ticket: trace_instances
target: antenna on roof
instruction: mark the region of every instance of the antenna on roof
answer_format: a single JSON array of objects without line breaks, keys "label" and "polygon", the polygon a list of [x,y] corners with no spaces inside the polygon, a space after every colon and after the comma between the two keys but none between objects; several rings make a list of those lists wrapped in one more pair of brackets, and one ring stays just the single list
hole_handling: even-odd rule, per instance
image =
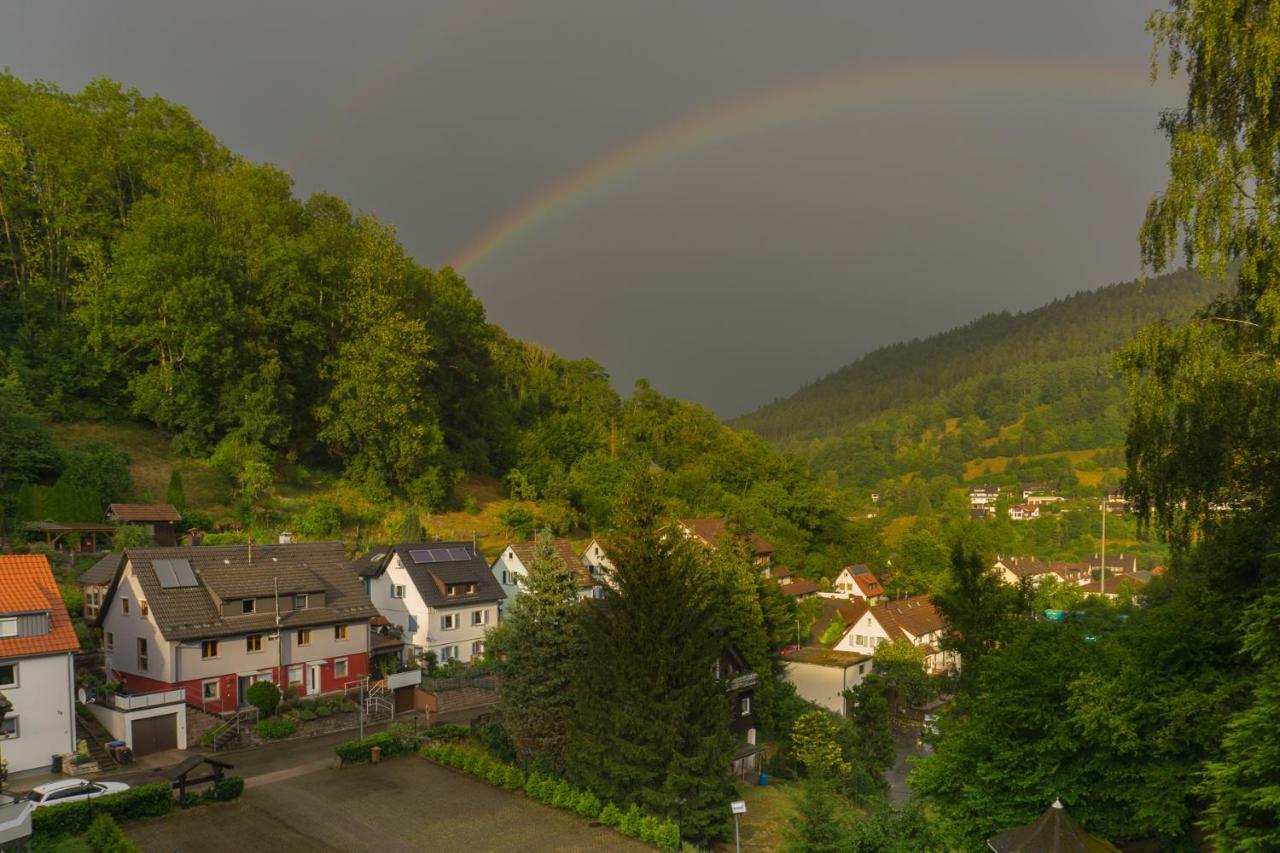
[{"label": "antenna on roof", "polygon": [[473,528],[472,552],[473,556],[478,554],[477,533]]},{"label": "antenna on roof", "polygon": [[251,564],[252,562],[252,536],[250,532],[247,537],[248,547],[248,563]]}]

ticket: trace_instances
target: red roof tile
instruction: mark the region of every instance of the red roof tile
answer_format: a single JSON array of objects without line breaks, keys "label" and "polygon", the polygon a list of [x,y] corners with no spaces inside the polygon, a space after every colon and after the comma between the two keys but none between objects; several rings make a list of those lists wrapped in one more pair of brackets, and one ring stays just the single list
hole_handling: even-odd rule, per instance
[{"label": "red roof tile", "polygon": [[43,635],[15,637],[0,639],[0,658],[13,658],[57,653],[79,650],[79,643],[60,595],[47,559],[42,555],[0,556],[0,613],[22,613],[45,612],[49,614],[50,630]]},{"label": "red roof tile", "polygon": [[181,516],[175,507],[169,504],[133,504],[113,503],[108,506],[108,517],[123,522],[177,522],[181,520]]}]

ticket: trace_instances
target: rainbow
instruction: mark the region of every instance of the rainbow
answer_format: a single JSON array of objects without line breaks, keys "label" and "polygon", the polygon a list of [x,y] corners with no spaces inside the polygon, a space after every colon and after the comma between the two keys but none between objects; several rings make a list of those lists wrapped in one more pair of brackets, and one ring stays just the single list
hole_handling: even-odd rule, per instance
[{"label": "rainbow", "polygon": [[[560,210],[604,190],[621,179],[669,161],[728,136],[758,130],[832,111],[911,99],[920,100],[974,96],[1031,94],[1087,100],[1131,100],[1141,91],[1151,92],[1151,65],[1143,63],[1109,65],[1047,62],[994,63],[969,61],[906,66],[898,65],[862,66],[757,92],[706,112],[686,116],[608,152],[539,191],[494,222],[458,252],[451,265],[464,272],[503,245],[506,241]],[[1164,95],[1164,82],[1157,89]]]}]

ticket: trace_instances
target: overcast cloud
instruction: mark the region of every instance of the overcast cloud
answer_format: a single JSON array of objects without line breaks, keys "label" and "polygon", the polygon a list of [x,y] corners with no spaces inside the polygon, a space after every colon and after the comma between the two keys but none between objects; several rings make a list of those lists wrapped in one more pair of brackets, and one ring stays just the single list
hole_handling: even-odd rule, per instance
[{"label": "overcast cloud", "polygon": [[[287,167],[302,194],[325,189],[395,224],[406,247],[425,265],[442,267],[515,209],[610,152],[676,122],[769,90],[863,68],[942,66],[951,69],[903,91],[894,72],[806,109],[770,121],[768,112],[669,155],[641,160],[522,227],[463,270],[495,322],[570,357],[591,356],[606,366],[624,391],[641,375],[666,392],[703,402],[728,417],[788,392],[880,345],[941,330],[999,308],[1019,309],[1137,274],[1137,225],[1164,171],[1165,145],[1154,131],[1158,110],[1178,102],[1175,85],[1147,86],[1143,70],[1151,47],[1142,25],[1153,4],[1139,0],[901,0],[830,2],[455,2],[13,2],[0,2],[0,61],[22,77],[48,79],[74,91],[101,74],[184,104],[238,154]],[[1038,75],[1044,66],[1077,71]]]}]

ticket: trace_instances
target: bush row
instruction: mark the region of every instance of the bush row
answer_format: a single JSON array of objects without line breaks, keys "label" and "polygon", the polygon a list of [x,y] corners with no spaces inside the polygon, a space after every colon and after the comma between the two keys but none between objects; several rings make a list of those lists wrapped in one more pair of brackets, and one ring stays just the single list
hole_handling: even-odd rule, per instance
[{"label": "bush row", "polygon": [[163,816],[172,809],[172,796],[168,783],[152,783],[133,787],[128,790],[83,801],[73,802],[36,809],[33,814],[33,833],[44,835],[80,834],[88,830],[97,815],[106,814],[118,822],[142,818]]},{"label": "bush row", "polygon": [[389,757],[414,751],[420,744],[420,737],[407,725],[397,724],[391,726],[385,731],[359,739],[346,742],[339,745],[334,749],[343,764],[370,760],[372,747],[380,747],[382,757]]},{"label": "bush row", "polygon": [[508,790],[524,790],[527,796],[551,806],[575,812],[581,816],[610,826],[629,836],[653,845],[664,851],[679,851],[681,847],[680,831],[677,823],[646,814],[634,803],[625,811],[611,803],[603,803],[592,792],[576,789],[566,781],[534,773],[527,776],[517,767],[505,764],[482,752],[462,746],[446,743],[426,746],[420,751],[423,756],[444,765],[456,768]]}]

